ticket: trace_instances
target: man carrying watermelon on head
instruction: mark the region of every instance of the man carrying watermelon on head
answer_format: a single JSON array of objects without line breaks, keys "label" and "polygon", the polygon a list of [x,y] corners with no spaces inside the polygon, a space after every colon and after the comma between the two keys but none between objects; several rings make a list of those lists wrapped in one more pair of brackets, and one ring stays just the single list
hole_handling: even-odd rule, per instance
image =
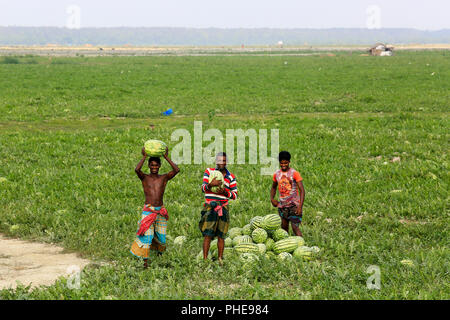
[{"label": "man carrying watermelon on head", "polygon": [[[271,204],[278,209],[279,214],[282,219],[281,228],[289,232],[289,221],[291,224],[292,230],[296,236],[302,236],[299,226],[302,220],[302,210],[305,194],[305,192],[302,181],[303,180],[299,172],[290,167],[290,162],[291,156],[289,152],[285,151],[281,151],[279,155],[280,170],[279,168],[273,175],[273,182],[270,194]],[[277,187],[279,192],[279,202],[275,198]]]},{"label": "man carrying watermelon on head", "polygon": [[[165,249],[167,221],[169,217],[163,203],[163,197],[167,182],[175,176],[180,170],[177,166],[168,156],[168,149],[162,141],[161,143],[165,150],[164,157],[172,167],[172,171],[166,174],[161,175],[158,173],[161,166],[161,161],[159,157],[162,150],[148,149],[152,154],[148,161],[148,165],[150,169],[150,174],[146,174],[141,171],[143,164],[147,158],[146,147],[142,148],[142,153],[143,157],[140,161],[135,169],[136,173],[142,182],[145,198],[145,203],[136,237],[132,245],[130,250],[133,255],[144,259],[144,267],[147,268],[150,249],[157,250],[160,255]],[[158,142],[158,140],[150,140]]]},{"label": "man carrying watermelon on head", "polygon": [[229,221],[228,200],[233,200],[237,199],[237,185],[235,176],[226,169],[227,161],[225,152],[219,152],[216,156],[216,168],[206,168],[203,178],[202,191],[205,195],[205,202],[201,214],[201,218],[199,224],[200,231],[204,237],[203,246],[203,256],[206,261],[211,242],[217,235],[218,258],[220,262],[223,260],[224,241],[229,225]]}]

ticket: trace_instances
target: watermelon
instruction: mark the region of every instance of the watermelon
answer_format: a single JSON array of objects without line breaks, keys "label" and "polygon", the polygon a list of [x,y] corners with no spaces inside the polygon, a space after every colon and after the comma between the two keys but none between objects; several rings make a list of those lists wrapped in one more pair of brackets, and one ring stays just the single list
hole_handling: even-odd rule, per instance
[{"label": "watermelon", "polygon": [[258,261],[259,259],[257,255],[253,253],[249,252],[245,252],[241,254],[240,253],[239,259],[246,264],[247,263],[252,264]]},{"label": "watermelon", "polygon": [[233,246],[235,246],[241,243],[251,243],[253,242],[251,237],[246,235],[241,235],[243,236],[238,236],[233,239]]},{"label": "watermelon", "polygon": [[210,182],[215,178],[220,181],[221,181],[221,185],[219,186],[211,187],[211,191],[215,193],[217,192],[219,188],[223,188],[224,184],[224,177],[222,173],[218,170],[213,170],[215,171],[211,171],[210,173],[208,182]]},{"label": "watermelon", "polygon": [[257,228],[262,228],[262,221],[263,217],[259,216],[257,216],[253,217],[250,221],[250,223],[252,230],[253,230]]},{"label": "watermelon", "polygon": [[268,238],[269,238],[273,239],[273,235],[275,231],[276,230],[266,230],[267,234],[268,234]]},{"label": "watermelon", "polygon": [[[197,262],[198,261],[203,260],[203,250],[201,250],[196,257]],[[207,258],[210,259],[211,259],[212,256],[211,252],[208,252],[208,254]]]},{"label": "watermelon", "polygon": [[278,258],[281,260],[291,260],[293,258],[291,254],[287,252],[280,252],[282,253],[278,254]]},{"label": "watermelon", "polygon": [[228,232],[229,237],[232,239],[233,239],[237,236],[243,235],[242,234],[242,229],[238,227],[233,227],[235,228],[231,228]]},{"label": "watermelon", "polygon": [[252,225],[249,224],[245,225],[242,229],[242,234],[245,235],[251,235],[252,231],[251,226]]},{"label": "watermelon", "polygon": [[265,216],[264,215],[262,222],[263,228],[266,230],[275,230],[281,227],[281,219],[279,215],[275,214],[269,214]]},{"label": "watermelon", "polygon": [[316,253],[320,252],[320,248],[316,246],[312,246],[311,248],[310,246],[310,250],[314,253]]},{"label": "watermelon", "polygon": [[165,143],[159,140],[149,140],[144,143],[144,148],[146,153],[151,157],[160,157],[164,155],[166,151],[166,147],[167,147]]},{"label": "watermelon", "polygon": [[239,243],[241,244],[237,244],[234,248],[235,252],[240,253],[248,252],[252,252],[257,254],[260,252],[258,247],[257,244],[251,243]]},{"label": "watermelon", "polygon": [[234,254],[234,249],[231,247],[225,247],[223,253],[223,258],[227,258],[227,259],[232,257]]},{"label": "watermelon", "polygon": [[257,244],[260,254],[264,254],[266,252],[266,248],[265,244],[261,243],[259,243]]},{"label": "watermelon", "polygon": [[218,249],[217,248],[217,244],[218,240],[216,239],[212,241],[211,240],[210,246],[210,250]]},{"label": "watermelon", "polygon": [[298,247],[298,241],[295,239],[289,238],[285,238],[274,243],[273,250],[276,254],[278,254],[282,252],[286,252],[290,253],[297,249]]},{"label": "watermelon", "polygon": [[264,243],[267,238],[267,233],[264,229],[260,228],[257,228],[253,230],[252,234],[252,238],[255,243]]},{"label": "watermelon", "polygon": [[298,259],[302,259],[311,260],[313,253],[313,252],[310,247],[304,246],[300,246],[294,251],[293,256]]},{"label": "watermelon", "polygon": [[174,244],[177,245],[182,245],[186,240],[187,239],[186,236],[179,236],[174,239]]},{"label": "watermelon", "polygon": [[297,241],[298,242],[298,246],[304,246],[305,242],[303,238],[304,237],[298,236],[290,236],[287,238],[292,239],[293,239]]},{"label": "watermelon", "polygon": [[[228,247],[224,247],[223,256],[223,258],[228,258],[232,256],[233,256],[234,250],[233,248]],[[216,258],[218,257],[218,249],[214,249],[212,252],[212,256]]]},{"label": "watermelon", "polygon": [[275,242],[273,239],[269,238],[265,241],[266,250],[269,251],[273,250],[273,246]]},{"label": "watermelon", "polygon": [[265,256],[267,259],[270,259],[276,256],[275,255],[272,251],[266,251]]},{"label": "watermelon", "polygon": [[226,247],[233,247],[233,240],[229,237],[227,237],[224,241],[225,248]]},{"label": "watermelon", "polygon": [[281,228],[278,228],[273,234],[273,240],[278,241],[289,237],[289,235],[287,231]]}]

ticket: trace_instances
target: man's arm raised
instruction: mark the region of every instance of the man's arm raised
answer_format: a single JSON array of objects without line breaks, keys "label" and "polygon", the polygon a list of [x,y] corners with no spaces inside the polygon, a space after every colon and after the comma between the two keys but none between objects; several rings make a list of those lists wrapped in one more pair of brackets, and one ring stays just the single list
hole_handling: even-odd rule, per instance
[{"label": "man's arm raised", "polygon": [[173,170],[168,173],[167,174],[167,180],[169,180],[173,178],[174,176],[180,172],[180,170],[176,164],[169,158],[168,153],[168,149],[166,146],[166,153],[164,154],[164,158],[168,161],[171,166]]},{"label": "man's arm raised", "polygon": [[145,178],[145,174],[141,171],[143,165],[147,157],[147,155],[145,151],[145,148],[142,148],[142,153],[143,157],[138,164],[135,169],[136,174],[137,174],[141,181],[142,180]]}]

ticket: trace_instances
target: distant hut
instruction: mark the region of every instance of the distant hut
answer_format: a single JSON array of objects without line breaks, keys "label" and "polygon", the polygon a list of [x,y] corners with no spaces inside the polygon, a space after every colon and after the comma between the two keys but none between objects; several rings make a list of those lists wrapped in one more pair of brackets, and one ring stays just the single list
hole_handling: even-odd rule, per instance
[{"label": "distant hut", "polygon": [[376,43],[369,51],[370,55],[375,56],[392,56],[393,54],[393,47],[389,47],[386,45],[382,43]]}]

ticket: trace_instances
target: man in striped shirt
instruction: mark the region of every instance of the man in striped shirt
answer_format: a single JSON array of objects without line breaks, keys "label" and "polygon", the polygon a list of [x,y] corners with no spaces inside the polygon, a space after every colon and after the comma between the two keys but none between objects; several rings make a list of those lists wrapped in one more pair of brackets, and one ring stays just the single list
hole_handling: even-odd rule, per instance
[{"label": "man in striped shirt", "polygon": [[[203,178],[202,191],[205,195],[205,202],[201,214],[201,218],[199,223],[199,227],[204,237],[203,248],[203,258],[207,259],[211,241],[217,236],[218,256],[219,261],[223,261],[224,239],[228,230],[229,224],[228,201],[237,199],[237,185],[235,176],[226,169],[226,155],[223,151],[216,155],[216,168],[206,168]],[[210,173],[216,170],[222,172],[224,179],[224,184],[215,178],[209,181]],[[211,190],[214,186],[219,188],[214,192]]]}]

